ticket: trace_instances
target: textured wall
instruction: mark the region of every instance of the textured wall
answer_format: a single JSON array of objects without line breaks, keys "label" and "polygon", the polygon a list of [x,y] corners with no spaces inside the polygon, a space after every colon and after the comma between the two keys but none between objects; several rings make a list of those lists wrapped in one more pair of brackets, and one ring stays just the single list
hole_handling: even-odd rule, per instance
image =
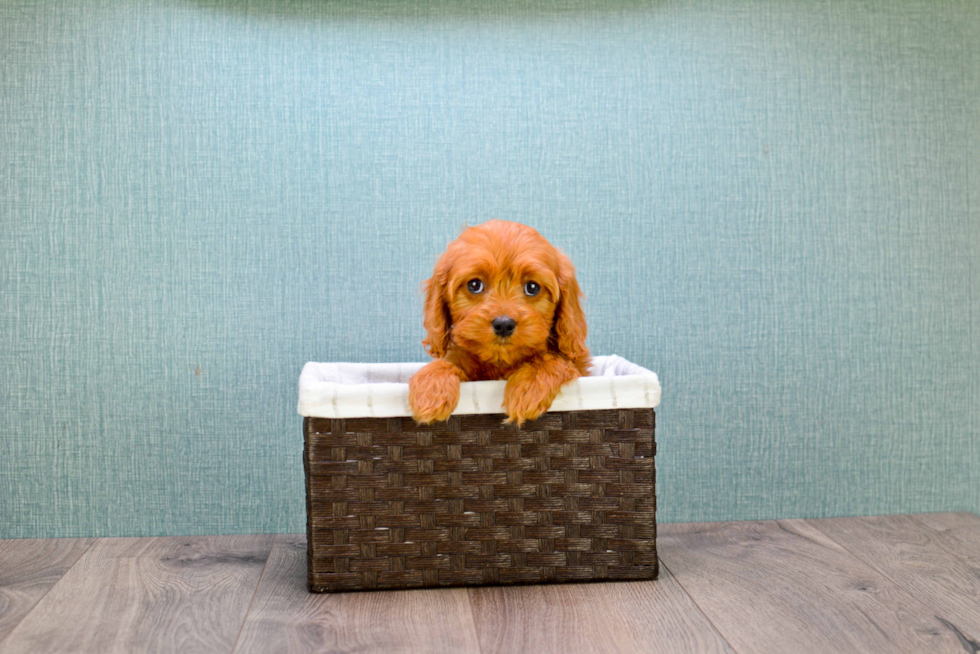
[{"label": "textured wall", "polygon": [[188,0],[0,0],[0,537],[302,531],[304,521],[300,420],[295,414],[295,382],[305,360],[422,361],[419,284],[461,224],[497,216],[533,224],[574,259],[586,294],[592,352],[621,354],[660,373],[665,393],[659,416],[659,491],[663,521],[843,515],[934,510],[980,510],[980,4],[970,0],[687,1],[669,2],[531,1],[195,2]]}]

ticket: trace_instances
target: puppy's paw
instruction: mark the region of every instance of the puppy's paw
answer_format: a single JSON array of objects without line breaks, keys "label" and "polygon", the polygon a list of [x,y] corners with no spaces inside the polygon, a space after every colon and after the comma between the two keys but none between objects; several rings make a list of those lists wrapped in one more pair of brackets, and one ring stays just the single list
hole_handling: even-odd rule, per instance
[{"label": "puppy's paw", "polygon": [[425,366],[409,380],[409,401],[413,418],[420,423],[425,424],[447,420],[458,403],[463,373],[458,367],[445,360],[437,360]]},{"label": "puppy's paw", "polygon": [[508,417],[503,422],[508,423],[515,423],[519,426],[530,420],[535,420],[548,410],[557,392],[545,393],[544,389],[538,388],[531,392],[524,390],[512,390],[509,385],[505,391],[504,406]]},{"label": "puppy's paw", "polygon": [[550,357],[534,363],[524,365],[511,375],[505,388],[504,405],[508,418],[504,421],[508,423],[515,422],[519,427],[526,421],[536,419],[549,409],[563,384],[579,376],[577,370],[566,360]]}]

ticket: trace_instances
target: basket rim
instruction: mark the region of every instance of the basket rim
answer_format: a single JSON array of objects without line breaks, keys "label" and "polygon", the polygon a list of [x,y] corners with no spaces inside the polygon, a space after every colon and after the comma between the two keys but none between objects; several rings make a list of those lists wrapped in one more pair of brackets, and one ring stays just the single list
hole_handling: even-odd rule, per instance
[{"label": "basket rim", "polygon": [[[333,363],[307,362],[299,378],[299,399],[297,409],[300,416],[314,418],[366,418],[411,417],[411,410],[408,401],[408,379],[427,362],[382,364],[337,362]],[[657,374],[616,355],[592,357],[591,376],[581,377],[566,384],[555,399],[550,412],[619,409],[656,408],[660,404],[661,388]],[[460,401],[453,415],[501,414],[506,380],[463,382],[460,389]]]}]

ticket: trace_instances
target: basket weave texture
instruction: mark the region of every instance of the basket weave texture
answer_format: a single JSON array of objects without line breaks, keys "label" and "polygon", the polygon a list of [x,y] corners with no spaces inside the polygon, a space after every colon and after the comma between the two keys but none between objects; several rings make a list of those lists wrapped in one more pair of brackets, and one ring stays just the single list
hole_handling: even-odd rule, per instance
[{"label": "basket weave texture", "polygon": [[423,587],[657,578],[654,409],[617,409],[549,413],[520,427],[502,424],[502,414],[453,416],[445,422],[422,426],[410,418],[304,419],[308,531],[308,585],[312,592]]}]

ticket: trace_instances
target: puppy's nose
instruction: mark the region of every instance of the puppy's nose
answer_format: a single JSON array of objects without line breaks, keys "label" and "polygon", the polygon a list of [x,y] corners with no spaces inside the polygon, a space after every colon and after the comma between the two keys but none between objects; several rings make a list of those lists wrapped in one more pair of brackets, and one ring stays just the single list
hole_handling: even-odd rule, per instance
[{"label": "puppy's nose", "polygon": [[497,336],[506,337],[510,336],[515,331],[516,323],[512,318],[504,316],[495,318],[492,323],[493,331]]}]

